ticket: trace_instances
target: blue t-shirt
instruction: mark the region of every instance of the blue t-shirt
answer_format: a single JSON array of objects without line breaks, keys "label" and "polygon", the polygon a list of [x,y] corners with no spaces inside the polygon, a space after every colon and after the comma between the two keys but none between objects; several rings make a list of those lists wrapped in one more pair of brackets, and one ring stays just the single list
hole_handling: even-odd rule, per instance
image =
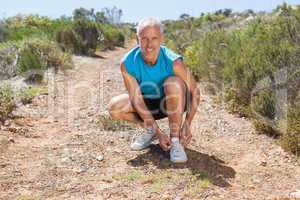
[{"label": "blue t-shirt", "polygon": [[149,65],[145,63],[142,54],[141,50],[139,45],[131,50],[123,57],[122,62],[125,66],[128,73],[136,79],[140,87],[141,92],[145,98],[160,98],[164,96],[164,92],[163,85],[165,79],[171,76],[174,76],[173,62],[178,59],[183,59],[182,56],[175,53],[171,50],[164,46],[161,46],[157,61],[155,65]]}]

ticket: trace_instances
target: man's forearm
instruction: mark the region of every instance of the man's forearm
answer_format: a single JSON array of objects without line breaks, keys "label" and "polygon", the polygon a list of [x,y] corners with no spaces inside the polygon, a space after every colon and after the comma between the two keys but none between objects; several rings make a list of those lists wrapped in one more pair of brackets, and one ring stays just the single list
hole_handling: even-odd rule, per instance
[{"label": "man's forearm", "polygon": [[190,105],[190,107],[188,109],[185,120],[185,123],[188,123],[190,125],[194,116],[197,111],[197,108],[200,102],[200,92],[198,88],[194,90],[191,94],[191,96],[192,96],[188,105]]}]

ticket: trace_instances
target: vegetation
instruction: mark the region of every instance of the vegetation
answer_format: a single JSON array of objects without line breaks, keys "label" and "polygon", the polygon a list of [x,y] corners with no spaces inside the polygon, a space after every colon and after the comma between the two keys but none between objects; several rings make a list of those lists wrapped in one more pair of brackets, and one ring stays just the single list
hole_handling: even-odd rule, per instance
[{"label": "vegetation", "polygon": [[133,126],[128,123],[124,121],[118,120],[114,120],[110,118],[111,117],[104,115],[100,115],[102,116],[99,116],[97,123],[102,130],[111,131],[124,131],[133,129]]},{"label": "vegetation", "polygon": [[[131,37],[130,25],[123,26],[119,23],[122,15],[122,10],[115,8],[105,8],[101,11],[89,10],[82,8],[75,9],[71,17],[62,16],[58,19],[51,19],[45,16],[33,15],[19,15],[0,20],[0,80],[8,79],[17,75],[24,76],[27,81],[34,82],[41,81],[46,70],[53,67],[56,71],[71,68],[73,64],[71,58],[71,54],[94,56],[97,50],[113,49],[117,46],[123,47],[125,43],[125,37]],[[8,89],[2,89],[1,97],[0,120],[4,120],[12,110],[13,106],[10,102],[9,96],[12,92]],[[30,90],[20,92],[22,103],[30,102],[36,92]]]},{"label": "vegetation", "polygon": [[232,13],[227,10],[217,12],[213,14],[203,15],[198,18],[193,18],[185,15],[177,21],[171,22],[166,22],[167,40],[166,44],[185,55],[186,63],[197,79],[213,84],[218,91],[219,99],[226,102],[228,109],[243,116],[247,116],[252,119],[258,132],[280,137],[283,145],[286,149],[295,153],[299,153],[300,143],[300,126],[299,109],[300,103],[299,99],[300,79],[299,69],[300,61],[300,8],[292,9],[288,4],[284,4],[272,13],[267,15],[256,15],[250,11],[242,14]]},{"label": "vegetation", "polygon": [[19,15],[0,21],[0,41],[20,41],[29,38],[44,38],[51,41],[58,42],[64,51],[66,51],[77,54],[88,55],[93,55],[97,49],[111,49],[115,46],[124,46],[125,38],[124,32],[128,32],[128,27],[124,27],[120,25],[120,21],[123,11],[114,7],[112,8],[103,8],[103,11],[96,11],[93,9],[89,10],[82,8],[75,9],[72,17],[63,16],[58,19],[51,19],[47,17],[36,15],[26,15],[28,16]]},{"label": "vegetation", "polygon": [[14,99],[13,92],[10,86],[6,85],[2,85],[0,88],[0,123],[3,123],[9,116],[15,107],[15,103]]}]

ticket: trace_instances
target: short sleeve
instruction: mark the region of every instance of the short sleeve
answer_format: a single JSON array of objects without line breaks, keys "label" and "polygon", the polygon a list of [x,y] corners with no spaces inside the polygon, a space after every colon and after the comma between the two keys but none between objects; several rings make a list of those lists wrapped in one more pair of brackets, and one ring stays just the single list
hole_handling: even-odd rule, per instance
[{"label": "short sleeve", "polygon": [[179,54],[178,54],[171,50],[166,48],[166,52],[165,50],[167,56],[172,63],[176,60],[179,59],[183,61],[183,56]]},{"label": "short sleeve", "polygon": [[173,66],[174,61],[178,60],[179,58],[182,62],[183,60],[183,56],[179,54],[178,54],[171,50],[166,47],[163,46],[163,50],[166,58],[167,60],[167,68],[170,74],[174,75],[174,71]]},{"label": "short sleeve", "polygon": [[137,65],[136,67],[135,56],[135,48],[133,49],[124,55],[122,59],[121,58],[121,63],[123,63],[127,72],[128,73],[132,76],[136,78],[137,80],[138,78],[137,73],[136,70]]}]

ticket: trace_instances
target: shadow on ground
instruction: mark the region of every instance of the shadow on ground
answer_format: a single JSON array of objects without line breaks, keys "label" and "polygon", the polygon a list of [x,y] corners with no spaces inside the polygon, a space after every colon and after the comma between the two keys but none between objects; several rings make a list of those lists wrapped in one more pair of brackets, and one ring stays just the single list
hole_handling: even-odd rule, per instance
[{"label": "shadow on ground", "polygon": [[187,163],[181,164],[174,164],[169,161],[169,153],[162,150],[158,144],[156,145],[152,144],[147,152],[143,153],[139,155],[135,158],[128,161],[127,164],[131,165],[135,167],[147,165],[152,164],[156,166],[160,169],[175,168],[188,168],[193,174],[199,178],[202,177],[197,175],[200,173],[207,173],[209,179],[211,183],[220,187],[227,187],[232,186],[225,180],[229,178],[234,178],[236,173],[232,167],[226,166],[224,161],[219,159],[214,156],[210,156],[191,149],[185,149],[189,159]]},{"label": "shadow on ground", "polygon": [[98,52],[97,52],[92,55],[90,56],[94,58],[106,59],[108,58],[103,56]]}]

